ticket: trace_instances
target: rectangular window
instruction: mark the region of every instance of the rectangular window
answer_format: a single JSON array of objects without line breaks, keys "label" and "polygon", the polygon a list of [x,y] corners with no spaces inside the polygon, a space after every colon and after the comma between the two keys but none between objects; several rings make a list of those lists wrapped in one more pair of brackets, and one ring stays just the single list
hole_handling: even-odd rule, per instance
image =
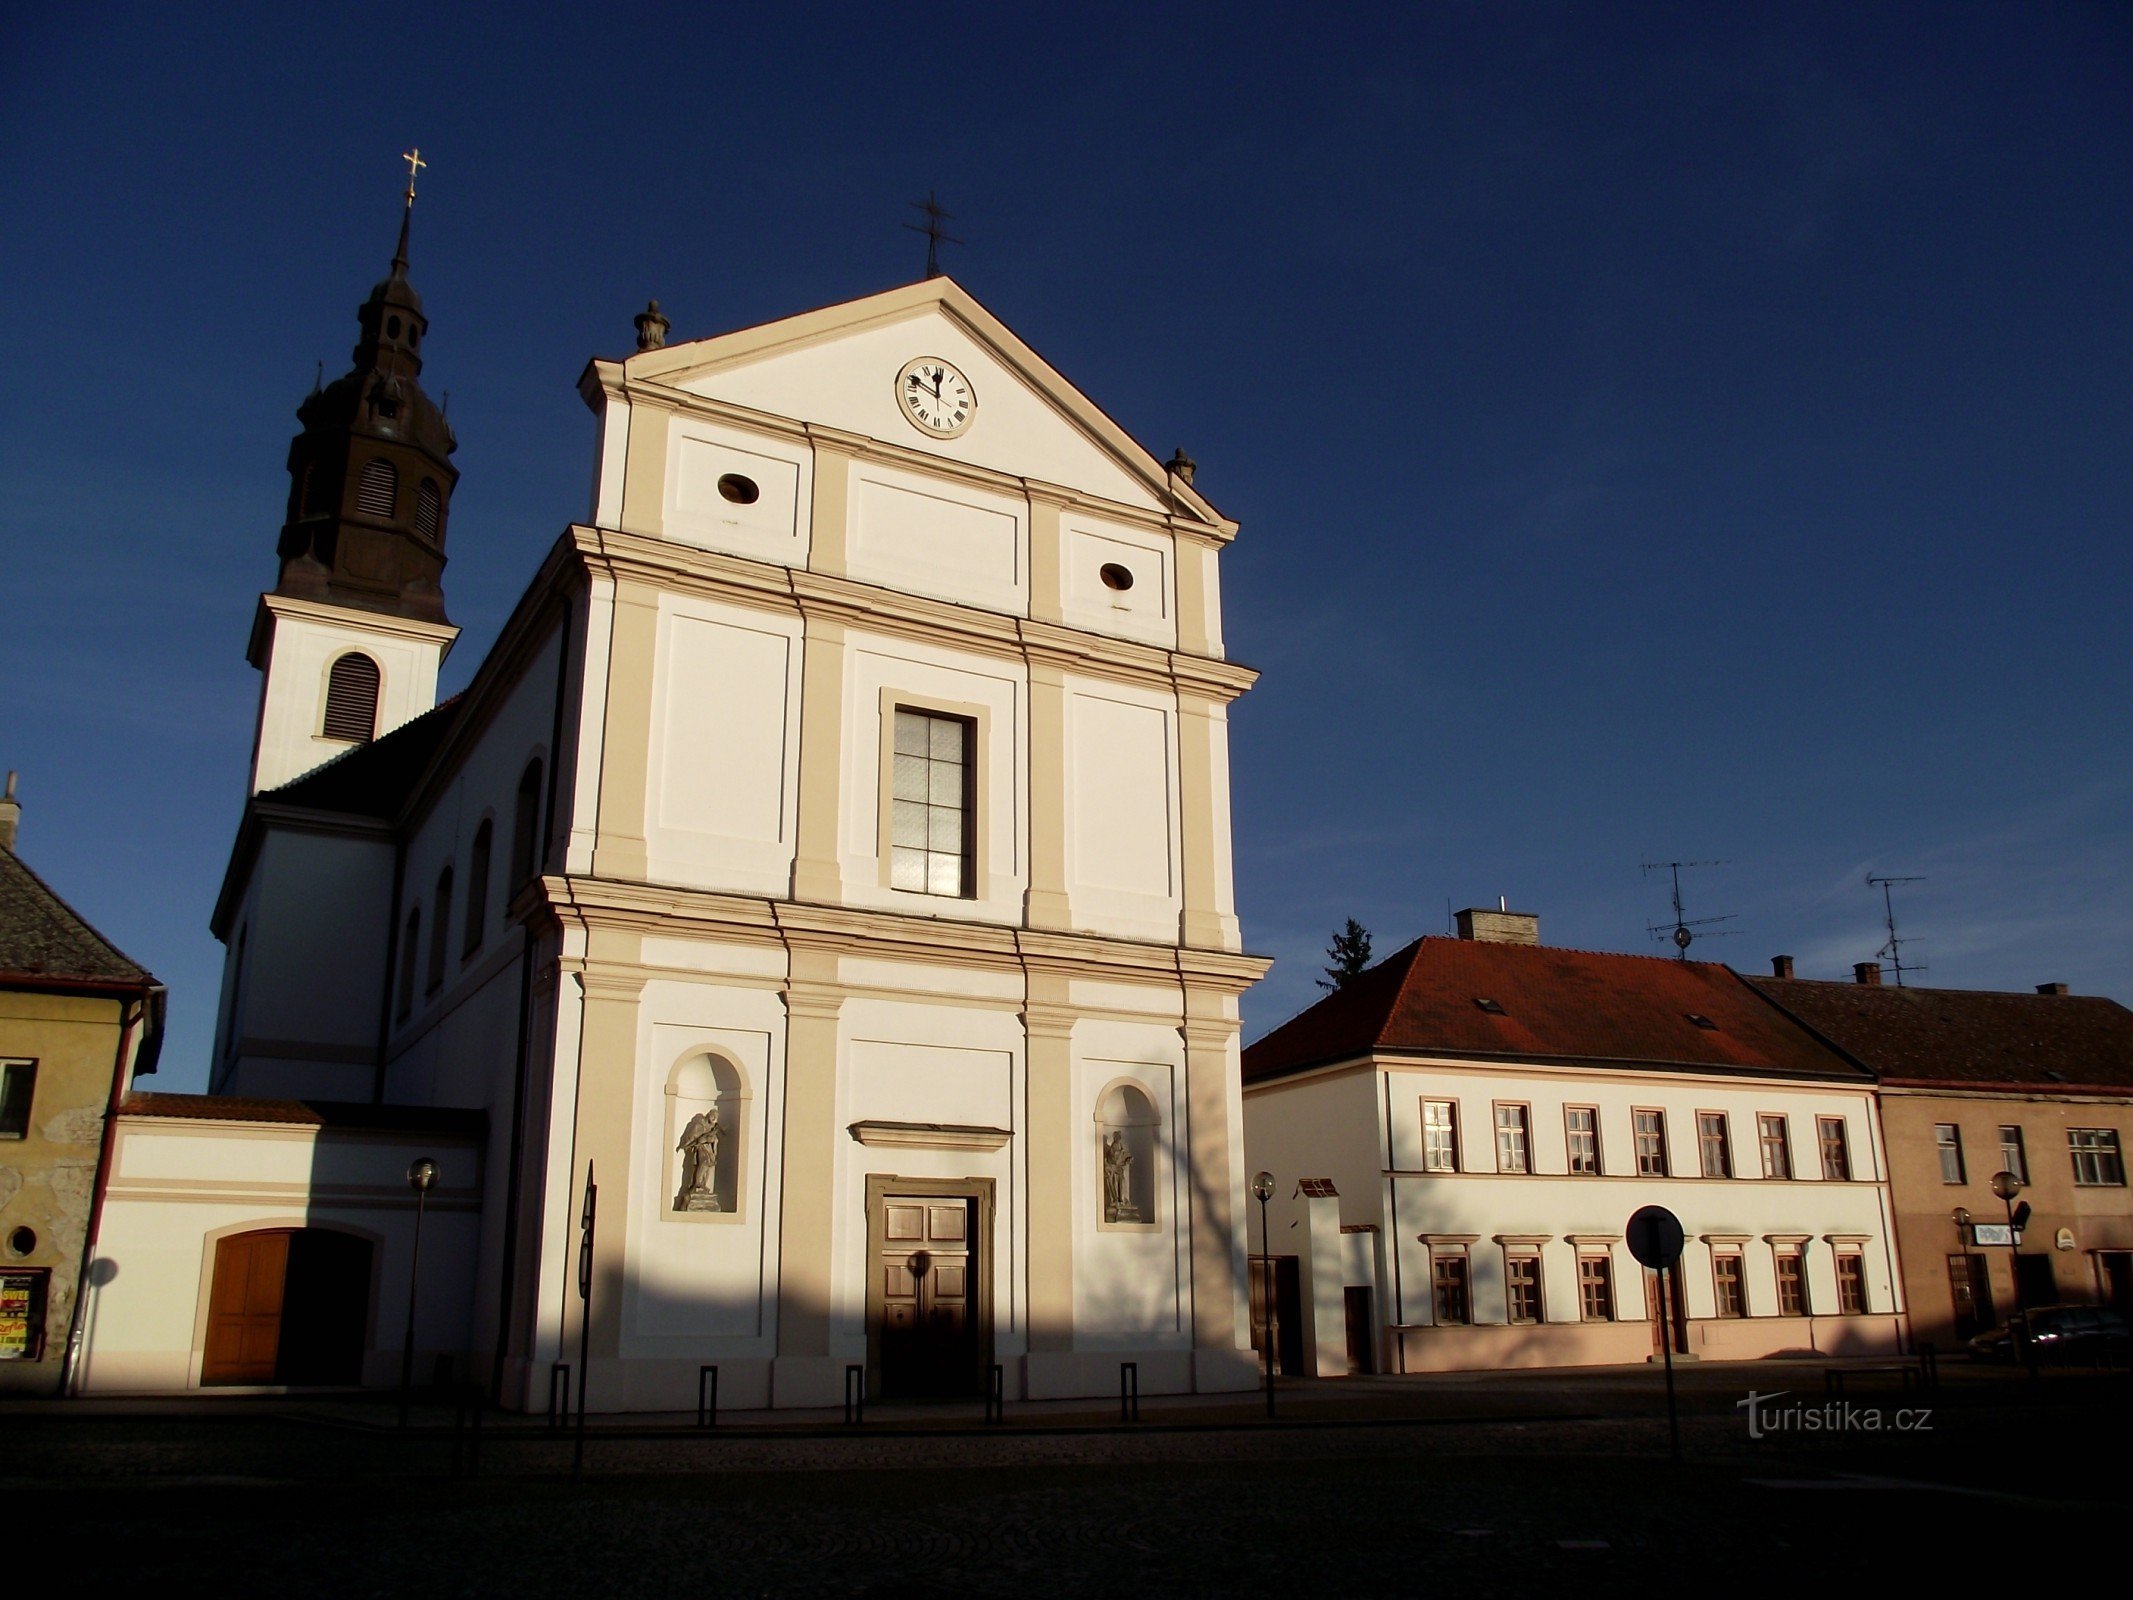
[{"label": "rectangular window", "polygon": [[1851,1177],[1846,1120],[1840,1116],[1826,1116],[1817,1118],[1818,1141],[1823,1179],[1833,1181],[1849,1181]]},{"label": "rectangular window", "polygon": [[1758,1121],[1763,1176],[1767,1179],[1789,1179],[1793,1176],[1790,1152],[1788,1119],[1782,1114],[1759,1114]]},{"label": "rectangular window", "polygon": [[1582,1321],[1612,1321],[1614,1317],[1611,1274],[1611,1258],[1603,1255],[1580,1255],[1578,1259],[1580,1310]]},{"label": "rectangular window", "polygon": [[1506,1291],[1508,1320],[1515,1324],[1532,1324],[1542,1321],[1542,1296],[1539,1258],[1531,1254],[1506,1257]]},{"label": "rectangular window", "polygon": [[967,719],[898,708],[894,714],[891,828],[891,886],[897,889],[948,897],[969,897],[974,893],[975,769],[972,750],[974,725]]},{"label": "rectangular window", "polygon": [[2002,1125],[1999,1129],[1999,1138],[2001,1153],[2001,1169],[2009,1172],[2026,1185],[2029,1180],[2023,1134],[2020,1126]]},{"label": "rectangular window", "polygon": [[1424,1141],[1424,1170],[1431,1172],[1454,1172],[1459,1171],[1456,1104],[1450,1101],[1426,1100],[1422,1103]]},{"label": "rectangular window", "polygon": [[18,1059],[0,1065],[0,1139],[24,1139],[29,1129],[36,1074],[36,1062]]},{"label": "rectangular window", "polygon": [[1599,1175],[1601,1166],[1597,1127],[1598,1113],[1595,1107],[1571,1106],[1565,1110],[1568,1169],[1572,1175]]},{"label": "rectangular window", "polygon": [[1526,1173],[1531,1171],[1529,1115],[1527,1106],[1498,1104],[1494,1109],[1497,1156],[1497,1171],[1504,1173]]},{"label": "rectangular window", "polygon": [[1697,1116],[1698,1142],[1702,1176],[1728,1178],[1733,1175],[1727,1115],[1719,1112],[1699,1112]]},{"label": "rectangular window", "polygon": [[1951,1124],[1936,1124],[1934,1130],[1942,1183],[1952,1185],[1964,1184],[1965,1179],[1959,1126]]},{"label": "rectangular window", "polygon": [[1717,1316],[1721,1318],[1742,1318],[1746,1313],[1742,1256],[1737,1253],[1714,1254],[1713,1261]]},{"label": "rectangular window", "polygon": [[1835,1258],[1838,1293],[1838,1308],[1842,1315],[1864,1315],[1867,1310],[1866,1295],[1862,1254],[1854,1252],[1838,1252]]},{"label": "rectangular window", "polygon": [[1779,1314],[1785,1316],[1800,1316],[1806,1314],[1805,1290],[1802,1254],[1797,1247],[1779,1249],[1775,1255],[1776,1278]]},{"label": "rectangular window", "polygon": [[1633,1122],[1637,1171],[1639,1176],[1664,1176],[1668,1174],[1664,1113],[1657,1109],[1639,1109],[1633,1111]]},{"label": "rectangular window", "polygon": [[2125,1186],[2125,1177],[2118,1131],[2111,1129],[2077,1129],[2067,1131],[2075,1184],[2085,1186]]},{"label": "rectangular window", "polygon": [[1462,1325],[1469,1322],[1468,1261],[1464,1251],[1432,1251],[1434,1320],[1439,1325]]}]

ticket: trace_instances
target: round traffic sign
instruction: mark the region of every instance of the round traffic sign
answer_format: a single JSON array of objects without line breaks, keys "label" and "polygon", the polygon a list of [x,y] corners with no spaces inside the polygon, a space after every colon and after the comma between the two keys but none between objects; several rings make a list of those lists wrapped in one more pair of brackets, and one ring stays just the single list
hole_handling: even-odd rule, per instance
[{"label": "round traffic sign", "polygon": [[1685,1240],[1684,1230],[1678,1218],[1664,1206],[1647,1205],[1633,1214],[1626,1227],[1626,1242],[1633,1257],[1644,1266],[1655,1269],[1671,1266],[1681,1255]]}]

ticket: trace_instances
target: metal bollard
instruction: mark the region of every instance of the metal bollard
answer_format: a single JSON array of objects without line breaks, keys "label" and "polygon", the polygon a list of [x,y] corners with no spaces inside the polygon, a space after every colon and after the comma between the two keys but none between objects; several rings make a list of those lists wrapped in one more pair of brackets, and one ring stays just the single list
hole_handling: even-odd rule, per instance
[{"label": "metal bollard", "polygon": [[719,1368],[714,1364],[700,1365],[697,1413],[697,1424],[699,1428],[717,1426]]},{"label": "metal bollard", "polygon": [[844,1420],[847,1425],[864,1424],[865,1370],[863,1364],[848,1364],[845,1373],[845,1401]]},{"label": "metal bollard", "polygon": [[987,1423],[1004,1423],[1004,1365],[996,1364],[990,1368],[988,1386],[986,1392],[986,1412],[985,1419]]},{"label": "metal bollard", "polygon": [[1138,1379],[1137,1362],[1127,1361],[1120,1364],[1120,1389],[1121,1423],[1139,1422],[1138,1399]]},{"label": "metal bollard", "polygon": [[547,1415],[547,1423],[550,1428],[564,1427],[570,1419],[570,1402],[572,1378],[569,1363],[555,1362],[551,1368]]}]

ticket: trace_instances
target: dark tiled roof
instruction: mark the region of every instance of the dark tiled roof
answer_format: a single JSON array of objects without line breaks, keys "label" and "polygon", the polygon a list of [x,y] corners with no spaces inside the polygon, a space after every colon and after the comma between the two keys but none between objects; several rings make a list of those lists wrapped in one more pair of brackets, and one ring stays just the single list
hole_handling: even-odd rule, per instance
[{"label": "dark tiled roof", "polygon": [[1744,980],[1886,1081],[1896,1083],[2133,1089],[2133,1011],[2102,997],[1917,988],[1810,980],[1752,977]]},{"label": "dark tiled roof", "polygon": [[262,1099],[196,1094],[130,1092],[120,1103],[120,1114],[142,1117],[311,1126],[353,1130],[424,1132],[479,1140],[485,1133],[488,1118],[482,1110],[429,1106]]},{"label": "dark tiled roof", "polygon": [[35,983],[39,978],[132,985],[154,984],[153,976],[118,950],[54,892],[9,849],[0,846],[0,980]]},{"label": "dark tiled roof", "polygon": [[1245,1050],[1242,1075],[1247,1082],[1378,1052],[1421,1052],[1488,1059],[1604,1061],[1862,1080],[1863,1074],[1769,1004],[1724,965],[1431,936],[1414,942]]},{"label": "dark tiled roof", "polygon": [[460,697],[456,695],[374,741],[355,747],[298,778],[260,795],[261,800],[317,810],[390,819],[399,814],[453,723]]}]

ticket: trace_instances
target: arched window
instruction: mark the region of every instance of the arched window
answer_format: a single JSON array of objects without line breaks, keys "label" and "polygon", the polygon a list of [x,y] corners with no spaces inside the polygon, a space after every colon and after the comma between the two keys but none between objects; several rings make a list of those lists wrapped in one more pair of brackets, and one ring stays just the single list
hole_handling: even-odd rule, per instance
[{"label": "arched window", "polygon": [[528,764],[518,785],[514,823],[511,865],[513,891],[539,868],[539,853],[542,763],[536,758]]},{"label": "arched window", "polygon": [[437,485],[433,481],[426,479],[419,485],[415,524],[417,533],[428,540],[435,541],[439,533],[442,501]]},{"label": "arched window", "polygon": [[402,947],[399,953],[399,979],[396,1015],[397,1020],[406,1020],[412,1008],[420,930],[420,907],[409,910],[405,926]]},{"label": "arched window", "polygon": [[321,732],[327,738],[366,743],[375,737],[381,677],[378,667],[370,657],[358,652],[347,652],[335,660],[330,670]]},{"label": "arched window", "polygon": [[1103,1094],[1096,1109],[1101,1224],[1108,1226],[1147,1226],[1156,1223],[1156,1163],[1160,1117],[1153,1101],[1141,1085],[1118,1082]]},{"label": "arched window", "polygon": [[380,458],[373,458],[365,464],[359,477],[356,496],[356,510],[360,515],[389,520],[394,516],[397,494],[397,472],[391,463]]},{"label": "arched window", "polygon": [[488,896],[493,829],[492,820],[484,818],[477,829],[472,843],[465,915],[466,925],[463,955],[470,956],[480,948],[485,938],[486,903]]},{"label": "arched window", "polygon": [[453,887],[453,869],[447,864],[437,879],[433,904],[433,925],[425,992],[433,994],[441,987],[446,970],[450,907]]}]

